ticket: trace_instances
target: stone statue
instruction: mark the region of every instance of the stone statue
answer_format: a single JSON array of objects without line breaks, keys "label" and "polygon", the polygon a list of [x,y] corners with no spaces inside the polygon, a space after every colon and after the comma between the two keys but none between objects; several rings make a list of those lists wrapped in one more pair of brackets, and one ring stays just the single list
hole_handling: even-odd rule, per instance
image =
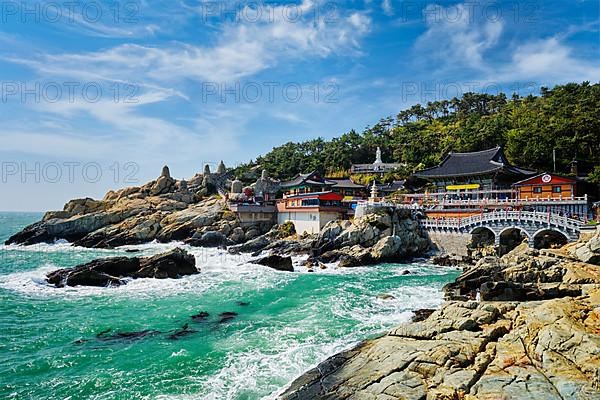
[{"label": "stone statue", "polygon": [[232,180],[231,189],[231,193],[237,194],[242,193],[243,185],[243,184],[240,180],[236,179],[233,182]]},{"label": "stone statue", "polygon": [[261,179],[263,180],[267,180],[268,178],[268,171],[265,169],[262,170]]},{"label": "stone statue", "polygon": [[374,163],[375,164],[382,164],[381,152],[380,147],[377,147],[376,154],[376,159]]},{"label": "stone statue", "polygon": [[166,164],[164,167],[163,165],[162,171],[160,176],[163,177],[170,178],[170,171],[168,166]]},{"label": "stone statue", "polygon": [[223,160],[221,160],[217,168],[216,173],[219,174],[224,174],[226,172],[226,168],[224,164]]},{"label": "stone statue", "polygon": [[210,167],[207,163],[204,168],[204,175],[207,176],[211,174],[210,169]]}]

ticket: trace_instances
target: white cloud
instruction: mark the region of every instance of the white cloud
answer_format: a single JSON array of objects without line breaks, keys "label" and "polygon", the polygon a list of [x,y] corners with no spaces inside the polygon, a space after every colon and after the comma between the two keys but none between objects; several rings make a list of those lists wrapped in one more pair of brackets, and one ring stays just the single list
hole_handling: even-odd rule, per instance
[{"label": "white cloud", "polygon": [[[172,43],[168,45],[152,46],[133,44],[124,44],[105,50],[79,54],[47,54],[32,61],[30,57],[10,58],[11,61],[27,65],[45,74],[79,77],[117,81],[171,83],[186,79],[214,82],[230,82],[248,77],[288,60],[310,57],[324,58],[336,53],[346,55],[359,50],[359,41],[370,29],[371,20],[368,16],[355,12],[346,17],[339,16],[336,22],[327,23],[321,20],[315,21],[308,12],[300,21],[293,22],[284,18],[283,6],[275,7],[272,20],[252,23],[245,18],[236,23],[224,23],[214,45],[197,45],[182,43]],[[301,7],[306,9],[312,6],[313,2],[304,1]]]},{"label": "white cloud", "polygon": [[473,14],[473,7],[468,7],[461,3],[453,6],[445,7],[438,5],[429,5],[425,10],[427,29],[425,33],[418,38],[416,44],[420,54],[428,56],[439,62],[457,67],[464,66],[480,69],[485,69],[484,54],[496,45],[503,31],[504,25],[500,20],[495,21],[489,20],[480,22]]},{"label": "white cloud", "polygon": [[580,82],[586,80],[595,82],[600,80],[600,64],[580,59],[573,55],[573,50],[556,37],[552,37],[547,39],[532,41],[520,45],[514,50],[511,62],[497,68],[495,75],[497,79],[512,81],[527,79],[537,81],[540,85],[549,83]]},{"label": "white cloud", "polygon": [[382,8],[385,14],[389,16],[394,14],[394,9],[393,9],[391,0],[383,0],[382,3]]}]

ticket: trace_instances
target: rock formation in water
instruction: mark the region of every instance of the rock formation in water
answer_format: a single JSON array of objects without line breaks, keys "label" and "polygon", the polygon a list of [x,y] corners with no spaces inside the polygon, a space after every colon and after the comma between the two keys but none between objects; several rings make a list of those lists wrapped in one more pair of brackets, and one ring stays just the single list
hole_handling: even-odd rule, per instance
[{"label": "rock formation in water", "polygon": [[150,278],[163,279],[170,278],[174,279],[182,276],[196,274],[200,272],[196,265],[194,256],[179,248],[176,248],[168,252],[150,257],[142,258],[115,257],[95,260],[75,267],[57,270],[47,274],[47,281],[57,287],[72,286],[118,286],[126,283],[125,278]]},{"label": "rock formation in water", "polygon": [[382,209],[375,213],[366,215],[353,221],[333,221],[327,224],[319,234],[313,246],[315,250],[315,262],[328,262],[339,261],[339,266],[344,267],[377,263],[387,261],[396,261],[423,254],[429,249],[430,243],[424,236],[418,223],[411,215],[410,210],[400,209]]},{"label": "rock formation in water", "polygon": [[[102,200],[95,200],[88,198],[69,201],[62,211],[47,212],[42,220],[31,225],[7,240],[6,244],[23,244],[28,245],[65,239],[79,246],[104,248],[145,243],[155,240],[166,242],[174,240],[188,240],[191,245],[221,245],[241,243],[266,232],[271,228],[272,223],[260,223],[242,226],[234,214],[227,210],[225,202],[216,196],[205,196],[206,190],[196,177],[189,181],[172,179],[169,170],[165,165],[159,178],[140,187],[133,187],[108,192]],[[202,238],[206,232],[217,232],[227,238],[217,243],[214,236]]]},{"label": "rock formation in water", "polygon": [[[456,283],[446,287],[450,296],[463,296],[478,288],[484,301],[454,301],[448,302],[423,320],[398,326],[381,338],[366,341],[354,348],[332,356],[294,381],[280,397],[285,400],[332,399],[341,400],[348,399],[387,400],[462,399],[466,400],[511,399],[551,400],[600,399],[600,267],[585,261],[595,260],[588,255],[599,252],[600,232],[590,239],[585,238],[575,245],[567,245],[562,250],[540,252],[525,248],[518,248],[501,258],[482,260],[474,267],[469,267]],[[488,296],[493,300],[500,299],[505,301],[485,301]],[[486,285],[491,285],[492,290],[486,292]]]}]

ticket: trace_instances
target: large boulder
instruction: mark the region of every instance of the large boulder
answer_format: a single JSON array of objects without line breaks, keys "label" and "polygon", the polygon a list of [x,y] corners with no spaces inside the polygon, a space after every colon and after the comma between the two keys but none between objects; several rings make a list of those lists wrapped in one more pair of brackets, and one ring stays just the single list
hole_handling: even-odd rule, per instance
[{"label": "large boulder", "polygon": [[600,284],[600,269],[590,264],[576,261],[563,250],[536,250],[530,248],[524,243],[502,257],[492,256],[487,256],[479,260],[475,266],[466,267],[461,275],[453,282],[445,286],[446,299],[457,300],[475,297],[478,290],[482,299],[492,301],[513,301],[540,300],[570,296],[576,296],[582,294],[584,284]]},{"label": "large boulder", "polygon": [[600,372],[600,342],[597,337],[600,318],[600,293],[596,292],[586,297],[557,299],[542,302],[504,303],[452,302],[445,304],[423,321],[400,325],[382,337],[363,342],[351,349],[332,356],[295,380],[279,398],[283,400],[295,400],[416,399],[536,399],[553,400],[576,399],[599,399]]},{"label": "large boulder", "polygon": [[126,278],[154,278],[158,279],[173,278],[178,278],[182,276],[196,274],[200,272],[196,267],[194,256],[179,248],[175,248],[169,252],[146,258],[115,257],[103,259],[99,259],[71,268],[57,270],[47,274],[47,281],[57,287],[72,286],[118,286],[126,283]]},{"label": "large boulder", "polygon": [[600,231],[586,241],[582,241],[575,246],[570,253],[583,262],[592,264],[596,265],[600,265]]},{"label": "large boulder", "polygon": [[287,256],[286,257],[277,255],[270,255],[265,257],[252,261],[254,263],[266,266],[281,271],[293,272],[294,270],[291,257]]},{"label": "large boulder", "polygon": [[222,233],[214,231],[204,232],[200,237],[192,237],[184,242],[193,246],[204,247],[224,247],[228,242],[227,237]]},{"label": "large boulder", "polygon": [[[390,208],[382,208],[376,212],[368,214],[353,221],[331,221],[322,229],[314,243],[315,252],[323,257],[324,261],[339,261],[344,266],[363,265],[367,263],[375,263],[383,261],[394,261],[421,254],[429,249],[430,244],[421,231],[419,224],[413,219],[410,210]],[[355,249],[350,253],[346,250]]]}]

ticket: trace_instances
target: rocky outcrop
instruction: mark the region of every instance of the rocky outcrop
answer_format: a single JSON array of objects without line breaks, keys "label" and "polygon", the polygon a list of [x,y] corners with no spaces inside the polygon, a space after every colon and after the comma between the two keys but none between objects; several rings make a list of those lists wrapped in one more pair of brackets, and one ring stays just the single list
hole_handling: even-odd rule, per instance
[{"label": "rocky outcrop", "polygon": [[101,200],[94,200],[89,198],[72,200],[65,205],[62,211],[54,211],[46,213],[42,220],[29,226],[9,239],[5,244],[23,244],[27,245],[64,239],[79,246],[105,248],[145,243],[155,240],[162,242],[187,240],[189,244],[203,246],[220,246],[245,242],[268,231],[273,224],[261,223],[241,226],[235,214],[227,210],[226,203],[217,196],[206,196],[206,188],[197,182],[198,176],[191,181],[177,180],[171,177],[169,169],[165,166],[159,178],[142,186],[127,188],[117,191],[111,191]]},{"label": "rocky outcrop", "polygon": [[47,281],[57,287],[72,286],[116,286],[126,284],[126,278],[152,278],[161,279],[170,278],[174,279],[182,276],[196,274],[200,272],[196,267],[194,256],[179,248],[176,248],[168,252],[147,258],[139,258],[117,257],[95,260],[88,263],[71,268],[57,270],[47,274]]},{"label": "rocky outcrop", "polygon": [[287,400],[316,399],[390,399],[466,399],[537,399],[552,400],[600,398],[600,341],[598,337],[600,326],[600,292],[596,292],[590,296],[529,303],[493,303],[455,302],[447,303],[424,321],[401,325],[381,338],[364,342],[352,349],[331,357],[297,379],[279,398]]},{"label": "rocky outcrop", "polygon": [[466,267],[461,275],[452,283],[447,285],[445,289],[448,299],[464,299],[475,298],[478,289],[483,300],[498,301],[515,300],[519,301],[534,300],[541,300],[569,296],[576,296],[581,295],[583,286],[587,284],[600,284],[600,275],[597,267],[574,258],[563,250],[537,250],[529,248],[526,243],[519,246],[509,253],[501,257],[487,256],[478,261],[476,265]]},{"label": "rocky outcrop", "polygon": [[572,245],[567,246],[568,250],[570,254],[578,259],[583,262],[592,264],[596,265],[600,265],[600,233],[597,233],[588,240],[586,241],[580,241]]},{"label": "rocky outcrop", "polygon": [[313,245],[314,252],[318,261],[326,262],[339,261],[339,266],[344,267],[369,264],[387,261],[398,261],[412,256],[421,255],[429,249],[430,243],[423,234],[417,221],[412,218],[410,210],[386,208],[352,221],[333,221],[329,223],[322,229]]},{"label": "rocky outcrop", "polygon": [[252,261],[251,262],[262,265],[281,271],[293,272],[294,270],[291,257],[289,256],[284,257],[277,255],[270,255],[265,257]]},{"label": "rocky outcrop", "polygon": [[298,378],[279,397],[286,400],[322,399],[375,400],[409,399],[420,400],[457,400],[528,399],[561,400],[600,399],[600,267],[583,261],[590,258],[572,250],[588,246],[588,242],[599,236],[595,236],[557,250],[534,250],[522,245],[503,257],[484,257],[475,266],[467,267],[457,281],[446,288],[447,292],[458,298],[469,298],[479,288],[482,301],[450,301],[432,313],[426,310],[416,312],[414,322],[398,326],[382,337],[364,342],[351,349],[332,356]]}]

